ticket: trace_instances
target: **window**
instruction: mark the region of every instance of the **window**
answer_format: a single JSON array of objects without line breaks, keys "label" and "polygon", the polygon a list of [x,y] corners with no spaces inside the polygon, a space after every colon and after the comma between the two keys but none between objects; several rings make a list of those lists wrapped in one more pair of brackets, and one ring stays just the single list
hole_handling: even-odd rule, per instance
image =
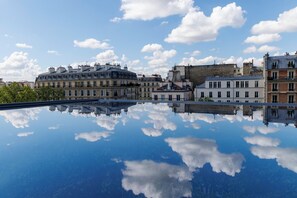
[{"label": "window", "polygon": [[97,82],[95,81],[93,81],[93,86],[96,87],[97,86]]},{"label": "window", "polygon": [[245,98],[248,98],[249,96],[249,92],[247,90],[245,93]]},{"label": "window", "polygon": [[212,98],[213,97],[212,92],[209,92],[209,97]]},{"label": "window", "polygon": [[90,90],[87,90],[87,96],[90,96]]},{"label": "window", "polygon": [[277,83],[273,83],[272,86],[272,91],[278,91],[278,84]]},{"label": "window", "polygon": [[106,85],[109,86],[109,81],[106,81]]},{"label": "window", "polygon": [[271,112],[272,117],[278,117],[278,110],[276,109],[272,109]]},{"label": "window", "polygon": [[289,91],[294,91],[294,83],[289,83],[288,86],[289,84],[289,89],[288,87]]},{"label": "window", "polygon": [[109,91],[106,91],[106,96],[109,96]]},{"label": "window", "polygon": [[219,90],[218,94],[218,98],[221,98],[221,92]]},{"label": "window", "polygon": [[239,81],[236,81],[236,88],[239,88]]},{"label": "window", "polygon": [[244,81],[241,81],[241,88],[244,88]]},{"label": "window", "polygon": [[245,81],[245,88],[248,88],[249,86],[249,81]]},{"label": "window", "polygon": [[258,88],[259,86],[259,82],[257,81],[255,81],[255,87]]},{"label": "window", "polygon": [[212,88],[212,82],[209,82],[209,88]]},{"label": "window", "polygon": [[272,64],[272,69],[277,69],[278,67],[278,61],[274,61]]},{"label": "window", "polygon": [[84,96],[84,92],[85,91],[81,90],[81,96]]},{"label": "window", "polygon": [[273,79],[277,79],[278,77],[278,73],[276,72],[272,72],[272,77]]},{"label": "window", "polygon": [[237,103],[239,103],[239,100],[236,100]]},{"label": "window", "polygon": [[287,111],[288,117],[289,118],[294,118],[294,110],[289,110]]},{"label": "window", "polygon": [[288,78],[290,79],[294,79],[294,71],[288,71]]},{"label": "window", "polygon": [[201,92],[201,98],[204,98],[204,92]]},{"label": "window", "polygon": [[272,103],[277,103],[278,101],[277,95],[272,95]]},{"label": "window", "polygon": [[218,88],[221,88],[221,82],[218,82]]},{"label": "window", "polygon": [[90,81],[87,81],[87,87],[90,87]]},{"label": "window", "polygon": [[70,89],[68,95],[71,96],[71,91]]},{"label": "window", "polygon": [[101,96],[104,96],[104,92],[105,91],[101,90]]},{"label": "window", "polygon": [[77,90],[75,90],[75,96],[77,96]]},{"label": "window", "polygon": [[180,95],[177,95],[176,98],[177,101],[180,101]]},{"label": "window", "polygon": [[96,96],[96,90],[93,90],[93,96]]},{"label": "window", "polygon": [[100,81],[100,86],[103,86],[103,81]]},{"label": "window", "polygon": [[117,86],[117,81],[113,81],[113,86]]},{"label": "window", "polygon": [[227,98],[230,98],[230,91],[227,91]]},{"label": "window", "polygon": [[228,104],[230,101],[231,100],[227,100]]},{"label": "window", "polygon": [[294,103],[294,95],[289,95],[288,98],[288,103]]},{"label": "window", "polygon": [[217,88],[217,82],[214,82],[213,85],[214,88]]},{"label": "window", "polygon": [[236,91],[236,98],[240,97],[239,96],[239,91]]},{"label": "window", "polygon": [[150,88],[147,88],[147,91],[150,92]]},{"label": "window", "polygon": [[227,88],[230,88],[230,81],[227,81]]},{"label": "window", "polygon": [[161,95],[161,100],[165,100],[165,95]]},{"label": "window", "polygon": [[172,101],[172,95],[169,95],[169,101]]},{"label": "window", "polygon": [[154,95],[154,100],[158,100],[158,95]]},{"label": "window", "polygon": [[258,91],[255,91],[255,98],[258,98],[259,94]]}]

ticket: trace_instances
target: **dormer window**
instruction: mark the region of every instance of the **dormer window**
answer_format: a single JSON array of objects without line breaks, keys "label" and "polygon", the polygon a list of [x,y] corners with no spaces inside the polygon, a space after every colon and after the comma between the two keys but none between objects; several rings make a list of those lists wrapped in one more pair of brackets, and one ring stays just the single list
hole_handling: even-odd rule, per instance
[{"label": "dormer window", "polygon": [[295,61],[289,61],[288,64],[288,68],[295,68]]},{"label": "dormer window", "polygon": [[277,69],[278,67],[278,61],[274,61],[272,64],[272,69]]}]

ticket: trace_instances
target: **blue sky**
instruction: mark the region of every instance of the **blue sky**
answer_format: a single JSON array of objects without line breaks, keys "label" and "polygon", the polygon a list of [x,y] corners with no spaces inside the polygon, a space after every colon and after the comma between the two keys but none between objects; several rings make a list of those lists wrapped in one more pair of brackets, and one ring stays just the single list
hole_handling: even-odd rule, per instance
[{"label": "blue sky", "polygon": [[260,66],[263,54],[269,51],[272,55],[296,51],[297,19],[297,2],[293,0],[261,0],[257,1],[235,0],[141,0],[99,0],[90,0],[86,1],[78,0],[48,1],[26,0],[0,0],[0,70],[0,77],[6,81],[11,80],[34,80],[34,77],[51,66],[55,66],[84,63],[104,62],[117,62],[127,66],[135,72],[148,74],[155,73],[165,74],[174,64],[211,64],[215,61],[229,63],[234,62],[241,66],[242,62],[253,59]]}]

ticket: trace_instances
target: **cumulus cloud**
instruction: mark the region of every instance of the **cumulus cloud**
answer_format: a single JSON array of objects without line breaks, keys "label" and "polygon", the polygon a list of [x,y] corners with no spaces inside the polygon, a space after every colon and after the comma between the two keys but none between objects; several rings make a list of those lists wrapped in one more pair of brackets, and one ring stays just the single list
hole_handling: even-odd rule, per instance
[{"label": "cumulus cloud", "polygon": [[115,63],[119,58],[115,53],[113,50],[107,50],[103,52],[96,55],[96,61],[102,64],[111,63]]},{"label": "cumulus cloud", "polygon": [[286,168],[296,173],[297,173],[297,149],[293,148],[288,148],[268,147],[255,146],[251,148],[251,150],[252,154],[260,158],[261,159],[274,159],[277,161],[278,165],[284,168]]},{"label": "cumulus cloud", "polygon": [[119,17],[115,17],[111,19],[110,18],[110,22],[115,23],[119,23],[122,19]]},{"label": "cumulus cloud", "polygon": [[258,49],[256,46],[251,46],[246,48],[246,49],[242,52],[246,54],[251,53],[261,53],[274,52],[279,50],[279,48],[274,46],[264,45],[262,47],[261,45]]},{"label": "cumulus cloud", "polygon": [[253,145],[264,146],[268,146],[275,147],[279,145],[280,144],[280,140],[272,138],[270,138],[262,136],[255,136],[251,137],[245,137],[244,140],[248,143]]},{"label": "cumulus cloud", "polygon": [[244,42],[246,43],[261,44],[277,41],[278,41],[282,38],[281,37],[279,34],[275,33],[276,34],[262,34],[254,36],[251,36],[247,38]]},{"label": "cumulus cloud", "polygon": [[165,163],[157,163],[153,161],[147,160],[142,161],[125,161],[125,169],[121,172],[123,173],[122,186],[126,191],[132,190],[135,196],[136,195],[144,194],[145,197],[165,198],[168,197],[176,198],[181,197],[192,197],[192,187],[190,182],[192,179],[192,173],[185,167],[178,166],[172,165]]},{"label": "cumulus cloud", "polygon": [[208,163],[211,165],[213,171],[217,173],[222,172],[230,176],[235,176],[235,174],[240,172],[244,158],[242,154],[235,153],[229,154],[220,153],[218,150],[218,147],[215,141],[207,139],[189,138],[168,138],[165,140],[169,145],[172,149],[174,151],[181,155],[183,162],[188,166],[191,171],[193,171],[198,168],[203,168],[204,165]]},{"label": "cumulus cloud", "polygon": [[34,48],[32,46],[25,43],[18,43],[17,42],[16,47],[21,48],[30,49]]},{"label": "cumulus cloud", "polygon": [[95,142],[108,137],[113,133],[109,132],[85,132],[83,133],[75,134],[75,140],[83,139],[89,142]]},{"label": "cumulus cloud", "polygon": [[182,15],[188,12],[189,9],[193,6],[194,2],[193,0],[141,0],[143,1],[135,0],[122,0],[122,2],[120,10],[124,12],[123,19],[128,20],[151,20],[157,18],[162,18],[173,15]]},{"label": "cumulus cloud", "polygon": [[87,39],[83,41],[74,40],[73,43],[74,41],[74,46],[77,47],[83,48],[100,49],[107,49],[112,47],[106,42],[102,42],[97,40],[93,38],[88,38],[90,39]]},{"label": "cumulus cloud", "polygon": [[189,12],[184,16],[180,25],[176,28],[172,30],[172,31],[165,40],[166,42],[173,43],[186,43],[188,44],[196,42],[209,41],[215,40],[217,37],[220,29],[226,27],[231,27],[236,28],[240,27],[244,24],[246,20],[244,17],[244,11],[241,7],[236,5],[236,3],[232,3],[222,7],[219,6],[214,8],[210,16],[207,16],[201,11],[197,8],[191,8]]},{"label": "cumulus cloud", "polygon": [[5,120],[7,123],[11,123],[15,128],[24,128],[29,127],[29,122],[33,120],[37,120],[38,118],[38,114],[40,113],[40,109],[39,108],[35,108],[33,109],[24,109],[16,110],[4,111],[0,111],[0,116],[3,116]]},{"label": "cumulus cloud", "polygon": [[12,54],[3,58],[3,62],[0,62],[0,76],[4,77],[5,80],[13,81],[17,81],[26,80],[33,81],[41,72],[42,71],[40,67],[37,63],[37,60],[33,59],[30,59],[28,53],[22,52],[13,52]]},{"label": "cumulus cloud", "polygon": [[56,126],[51,126],[47,128],[50,130],[56,130],[60,128],[60,126],[58,125],[54,125]]},{"label": "cumulus cloud", "polygon": [[296,7],[292,9],[284,12],[280,14],[276,20],[261,21],[257,24],[254,25],[251,30],[253,34],[273,34],[285,32],[297,32],[297,24],[294,19],[296,19],[297,17],[297,7]]},{"label": "cumulus cloud", "polygon": [[17,136],[20,137],[27,137],[34,134],[34,132],[21,132],[23,133],[18,133]]},{"label": "cumulus cloud", "polygon": [[143,47],[141,51],[142,52],[151,52],[158,51],[163,49],[162,45],[154,43],[152,44],[148,44]]}]

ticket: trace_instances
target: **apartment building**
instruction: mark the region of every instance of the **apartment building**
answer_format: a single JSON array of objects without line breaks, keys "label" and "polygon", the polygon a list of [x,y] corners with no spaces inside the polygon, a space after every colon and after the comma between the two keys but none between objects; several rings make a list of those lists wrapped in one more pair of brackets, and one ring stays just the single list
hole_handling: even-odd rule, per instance
[{"label": "apartment building", "polygon": [[114,65],[108,64],[104,65],[96,64],[94,66],[84,65],[80,65],[75,70],[72,66],[68,66],[68,70],[63,67],[58,67],[56,70],[52,67],[48,69],[48,72],[39,75],[36,79],[35,84],[35,88],[47,87],[49,86],[53,88],[61,88],[64,90],[65,98],[70,100],[75,99],[102,98],[115,98],[113,99],[122,98],[136,98],[138,94],[139,85],[137,79],[137,75],[130,71],[129,72],[126,66],[123,70],[120,65]]},{"label": "apartment building", "polygon": [[215,102],[256,102],[254,103],[260,102],[264,102],[264,78],[261,76],[235,76],[231,77],[207,77],[205,83],[197,86],[194,91],[194,96],[196,101],[202,100],[206,97]]},{"label": "apartment building", "polygon": [[144,75],[138,76],[138,83],[140,84],[139,91],[139,98],[142,99],[152,99],[152,92],[158,89],[161,85],[160,83],[162,83],[162,79],[161,75],[156,74],[152,74],[154,75],[148,76]]},{"label": "apartment building", "polygon": [[271,56],[267,53],[264,57],[265,76],[266,80],[265,91],[266,94],[265,101],[269,103],[296,103],[297,99],[296,82],[297,84],[296,71],[297,69],[295,65],[297,62],[297,51],[293,56],[288,53],[282,56]]}]

